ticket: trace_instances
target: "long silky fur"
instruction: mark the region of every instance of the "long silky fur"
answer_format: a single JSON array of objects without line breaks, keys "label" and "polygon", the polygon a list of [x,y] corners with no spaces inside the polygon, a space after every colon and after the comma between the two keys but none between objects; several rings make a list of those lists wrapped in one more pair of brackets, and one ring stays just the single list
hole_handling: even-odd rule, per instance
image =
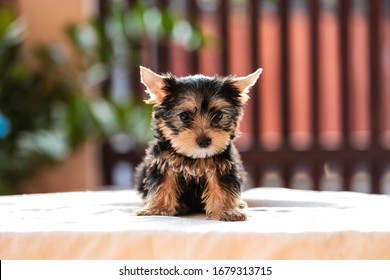
[{"label": "long silky fur", "polygon": [[[179,215],[197,212],[204,212],[212,219],[235,221],[246,219],[246,215],[241,211],[243,204],[239,197],[246,175],[239,154],[233,142],[239,133],[238,125],[243,113],[243,99],[242,94],[234,84],[232,77],[208,77],[199,75],[177,78],[171,75],[166,75],[164,79],[164,90],[167,94],[161,102],[154,105],[153,124],[155,139],[149,143],[143,162],[136,168],[136,186],[145,199],[146,203],[145,207],[137,212],[138,215]],[[194,139],[203,133],[208,133],[214,146],[210,148],[210,152],[206,152],[197,147]],[[181,112],[187,112],[192,118],[188,121],[184,121],[179,118]],[[221,120],[215,120],[217,112],[222,112],[223,116]]]}]

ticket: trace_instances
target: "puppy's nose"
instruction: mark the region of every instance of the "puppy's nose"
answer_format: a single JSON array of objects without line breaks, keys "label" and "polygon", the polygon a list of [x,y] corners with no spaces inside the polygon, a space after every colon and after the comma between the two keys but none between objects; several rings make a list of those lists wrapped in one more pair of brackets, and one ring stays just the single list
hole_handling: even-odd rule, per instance
[{"label": "puppy's nose", "polygon": [[202,148],[207,148],[211,143],[211,138],[210,138],[206,136],[202,136],[198,138],[197,137],[196,143],[197,141],[198,146]]}]

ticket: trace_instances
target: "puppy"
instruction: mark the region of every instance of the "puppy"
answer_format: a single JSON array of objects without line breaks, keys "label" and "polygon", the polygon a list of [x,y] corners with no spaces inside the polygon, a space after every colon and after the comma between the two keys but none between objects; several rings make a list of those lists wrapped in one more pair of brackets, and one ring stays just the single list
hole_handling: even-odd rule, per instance
[{"label": "puppy", "polygon": [[196,75],[184,77],[176,77],[170,74],[160,75],[140,66],[141,80],[144,85],[149,96],[145,103],[153,104],[153,126],[156,138],[149,144],[143,162],[136,168],[136,187],[142,194],[145,200],[145,208],[135,211],[137,215],[143,216],[154,215],[166,215],[171,216],[199,212],[205,212],[209,219],[225,221],[244,221],[247,217],[243,210],[245,203],[240,199],[241,189],[246,175],[238,152],[233,142],[239,133],[238,126],[243,114],[243,107],[249,98],[248,93],[250,89],[256,82],[262,71],[262,68],[245,77],[227,77]]}]

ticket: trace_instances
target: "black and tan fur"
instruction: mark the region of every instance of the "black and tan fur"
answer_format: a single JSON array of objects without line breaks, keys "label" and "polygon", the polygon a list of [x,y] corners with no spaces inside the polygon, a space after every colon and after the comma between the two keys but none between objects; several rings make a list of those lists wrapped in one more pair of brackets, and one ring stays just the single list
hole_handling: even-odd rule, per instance
[{"label": "black and tan fur", "polygon": [[254,85],[262,71],[262,68],[245,77],[210,77],[198,75],[177,78],[169,74],[165,75],[159,75],[146,68],[141,67],[141,80],[146,87],[149,98],[146,102],[154,105],[153,120],[155,139],[150,143],[143,161],[137,169],[136,180],[137,187],[145,199],[145,207],[136,212],[137,215],[179,215],[196,212],[205,212],[210,219],[229,221],[239,221],[247,219],[242,209],[244,205],[240,198],[241,188],[244,182],[245,174],[239,155],[233,143],[238,133],[238,125],[243,113],[243,107],[248,99],[248,91]]}]

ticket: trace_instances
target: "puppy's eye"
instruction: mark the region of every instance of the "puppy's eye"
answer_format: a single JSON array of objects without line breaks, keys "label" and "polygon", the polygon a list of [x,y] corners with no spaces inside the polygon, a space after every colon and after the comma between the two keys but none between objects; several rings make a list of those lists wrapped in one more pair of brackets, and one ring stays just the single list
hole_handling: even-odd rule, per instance
[{"label": "puppy's eye", "polygon": [[214,120],[218,122],[222,120],[223,116],[223,112],[221,111],[217,111],[214,117]]},{"label": "puppy's eye", "polygon": [[189,112],[181,112],[179,116],[181,121],[184,122],[188,122],[191,118],[191,116]]}]

